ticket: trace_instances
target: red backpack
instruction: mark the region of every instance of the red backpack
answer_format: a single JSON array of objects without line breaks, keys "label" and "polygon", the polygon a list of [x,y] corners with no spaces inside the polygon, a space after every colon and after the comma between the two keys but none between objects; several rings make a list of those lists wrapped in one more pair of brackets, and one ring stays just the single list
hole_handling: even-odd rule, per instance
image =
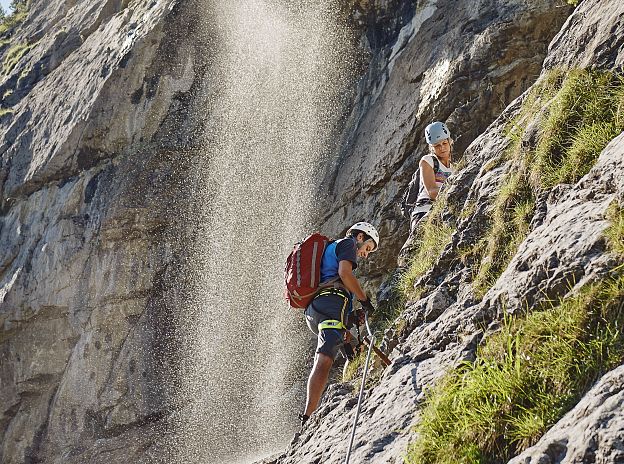
[{"label": "red backpack", "polygon": [[331,241],[329,238],[319,233],[313,233],[302,241],[295,244],[286,261],[285,272],[285,277],[286,289],[285,296],[290,306],[294,308],[305,309],[313,298],[319,287],[320,281],[320,272],[322,257],[326,247]]}]

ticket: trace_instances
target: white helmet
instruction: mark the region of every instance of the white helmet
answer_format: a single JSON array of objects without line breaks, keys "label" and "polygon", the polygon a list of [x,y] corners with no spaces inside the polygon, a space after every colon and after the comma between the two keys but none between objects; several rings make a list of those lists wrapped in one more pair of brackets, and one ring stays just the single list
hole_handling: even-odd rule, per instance
[{"label": "white helmet", "polygon": [[428,125],[425,130],[425,139],[428,144],[433,145],[443,140],[450,138],[451,136],[450,132],[447,126],[442,122],[437,121]]},{"label": "white helmet", "polygon": [[349,235],[352,231],[356,230],[364,233],[370,237],[375,242],[375,248],[371,251],[376,251],[379,247],[379,234],[376,229],[373,225],[367,222],[358,222],[349,228],[346,235]]}]

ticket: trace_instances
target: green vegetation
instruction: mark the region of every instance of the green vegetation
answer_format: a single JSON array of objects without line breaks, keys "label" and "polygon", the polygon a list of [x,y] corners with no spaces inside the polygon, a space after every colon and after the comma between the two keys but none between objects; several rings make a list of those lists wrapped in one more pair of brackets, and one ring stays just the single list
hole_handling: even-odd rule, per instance
[{"label": "green vegetation", "polygon": [[442,220],[442,212],[446,206],[446,202],[443,198],[434,203],[434,205],[415,237],[416,247],[407,270],[402,277],[400,285],[400,289],[406,298],[415,298],[418,294],[418,290],[413,289],[415,282],[431,268],[442,251],[450,242],[454,229]]},{"label": "green vegetation", "polygon": [[10,31],[20,24],[25,20],[28,15],[29,6],[30,6],[29,1],[23,0],[14,0],[11,5],[12,11],[11,15],[5,15],[0,18],[0,35],[4,35],[6,32]]},{"label": "green vegetation", "polygon": [[1,117],[7,114],[13,113],[13,109],[11,108],[1,108],[0,106],[0,117]]},{"label": "green vegetation", "polygon": [[12,71],[19,61],[35,44],[31,44],[21,43],[13,46],[9,49],[5,55],[2,65],[2,75],[8,75]]},{"label": "green vegetation", "polygon": [[[512,165],[494,202],[491,222],[483,240],[472,249],[463,251],[463,260],[472,259],[476,264],[474,288],[476,296],[483,296],[505,269],[530,230],[529,226],[534,213],[535,199],[539,192],[549,189],[560,183],[573,183],[588,173],[606,144],[624,129],[624,78],[618,74],[602,71],[574,70],[566,73],[559,70],[552,70],[540,83],[536,84],[525,100],[519,114],[508,126],[507,135],[512,142],[505,155]],[[541,112],[536,147],[528,147],[522,143],[530,122]]]},{"label": "green vegetation", "polygon": [[601,375],[622,363],[624,353],[624,336],[622,329],[624,322],[624,276],[587,286],[577,296],[566,299],[551,308],[535,312],[524,319],[508,319],[501,332],[491,337],[479,351],[477,361],[472,364],[465,364],[449,375],[432,390],[428,396],[417,431],[420,437],[410,449],[408,463],[491,463],[504,462],[536,442],[540,436],[571,408]]},{"label": "green vegetation", "polygon": [[[624,265],[620,265],[603,280],[585,286],[563,300],[543,304],[524,317],[507,317],[500,332],[488,338],[479,349],[475,363],[465,363],[450,373],[428,393],[417,430],[418,438],[408,450],[407,463],[503,463],[533,444],[580,399],[603,374],[621,364],[624,358]],[[537,196],[560,183],[573,183],[589,172],[606,144],[624,130],[624,77],[611,72],[583,70],[563,71],[553,70],[540,81],[527,96],[518,115],[506,128],[511,143],[502,161],[511,163],[492,206],[491,220],[485,233],[477,243],[457,252],[460,260],[473,268],[475,294],[483,295],[504,270],[529,232]],[[607,217],[611,225],[605,232],[607,246],[612,253],[624,257],[624,210],[615,202],[608,210]],[[431,266],[448,239],[442,232],[435,233],[429,220],[423,233],[429,241],[438,234],[444,238],[430,258],[425,250],[419,249],[406,284],[411,284]],[[430,220],[440,226],[439,213]],[[429,249],[435,245],[424,241],[422,247]]]},{"label": "green vegetation", "polygon": [[[350,361],[343,372],[343,382],[350,382],[354,388],[359,388],[362,377],[368,349],[367,345],[363,344],[360,352],[356,356],[353,361]],[[381,368],[374,366],[379,366],[380,361],[374,351],[371,355],[371,359],[369,365],[369,369],[366,381],[366,388],[368,389],[372,388],[379,383],[385,367],[381,364]]]},{"label": "green vegetation", "polygon": [[474,283],[475,294],[481,296],[490,288],[506,267],[520,244],[529,232],[529,225],[534,213],[535,197],[529,185],[526,172],[518,171],[511,173],[503,184],[495,201],[491,227],[480,247],[475,250],[484,252]]},{"label": "green vegetation", "polygon": [[607,218],[611,223],[610,227],[606,230],[605,235],[606,236],[609,249],[618,255],[624,257],[624,209],[615,202],[610,205],[607,215]]},{"label": "green vegetation", "polygon": [[9,46],[8,50],[4,53],[4,57],[0,71],[0,75],[7,75],[12,71],[19,61],[35,44],[29,44],[24,42],[20,43],[16,43],[11,37],[16,27],[24,21],[28,15],[29,6],[29,2],[24,0],[14,0],[11,5],[12,11],[11,15],[0,17],[0,36],[3,36],[0,40],[0,47]]},{"label": "green vegetation", "polygon": [[[569,71],[553,70],[544,77],[527,96],[519,113],[508,125],[506,133],[511,143],[504,156],[512,164],[492,205],[491,219],[485,234],[479,242],[469,249],[459,250],[459,258],[465,263],[472,263],[474,278],[473,287],[476,295],[482,297],[506,268],[520,245],[529,233],[538,194],[558,184],[576,182],[589,171],[608,142],[624,130],[624,78],[617,74],[604,71],[576,70]],[[401,291],[407,298],[417,298],[420,292],[413,285],[433,264],[450,239],[454,229],[440,219],[445,203],[438,201],[416,238],[417,246],[411,259],[411,263],[402,280]],[[535,121],[537,113],[539,126],[534,147],[522,142],[531,128],[529,123]],[[491,168],[498,166],[501,160],[491,160]],[[464,218],[470,208],[458,213],[460,219]]]},{"label": "green vegetation", "polygon": [[540,138],[532,160],[532,177],[539,181],[540,187],[549,188],[560,183],[573,183],[589,172],[598,156],[607,143],[624,130],[624,77],[610,72],[598,71],[575,70],[569,73],[549,107]]},{"label": "green vegetation", "polygon": [[354,359],[348,363],[343,373],[343,382],[349,382],[355,380],[358,375],[360,370],[363,369],[364,364],[366,356],[366,353],[361,351],[362,352],[358,353]]},{"label": "green vegetation", "polygon": [[[603,374],[621,364],[624,358],[624,274],[620,271],[601,281],[586,286],[575,295],[540,309],[523,318],[506,318],[502,331],[490,337],[478,351],[476,362],[464,364],[441,381],[428,395],[417,430],[418,438],[408,451],[407,463],[503,463],[533,444],[582,397]],[[624,257],[624,209],[613,203],[607,215],[612,224],[605,232],[609,249],[614,253]]]}]

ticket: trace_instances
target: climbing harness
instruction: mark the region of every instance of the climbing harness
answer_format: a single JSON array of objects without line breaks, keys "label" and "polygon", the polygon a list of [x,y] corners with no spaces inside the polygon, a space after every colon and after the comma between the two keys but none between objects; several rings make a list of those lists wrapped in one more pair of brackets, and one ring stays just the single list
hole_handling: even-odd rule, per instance
[{"label": "climbing harness", "polygon": [[353,443],[354,439],[361,406],[368,369],[370,359],[373,348],[375,341],[375,334],[371,330],[368,321],[368,314],[369,313],[365,312],[365,326],[370,338],[370,342],[368,351],[365,363],[362,381],[359,394],[353,426],[348,448],[345,464],[349,464],[350,457]]},{"label": "climbing harness", "polygon": [[344,301],[342,306],[340,320],[328,319],[323,321],[318,324],[318,330],[319,332],[324,329],[329,329],[348,330],[344,322],[347,310],[350,303],[350,299],[346,296],[343,290],[334,288],[326,288],[319,292],[317,296],[334,295],[342,297]]},{"label": "climbing harness", "polygon": [[341,321],[337,320],[326,320],[318,324],[318,328],[319,332],[324,329],[329,329],[346,330],[345,326]]}]

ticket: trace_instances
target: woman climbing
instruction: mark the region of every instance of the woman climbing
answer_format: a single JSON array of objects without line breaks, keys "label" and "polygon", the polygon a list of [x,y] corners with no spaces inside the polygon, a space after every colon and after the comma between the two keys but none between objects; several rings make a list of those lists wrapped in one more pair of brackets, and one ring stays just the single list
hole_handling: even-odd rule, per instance
[{"label": "woman climbing", "polygon": [[436,121],[428,125],[425,130],[425,138],[429,148],[429,153],[421,158],[419,165],[419,169],[412,178],[402,204],[403,210],[410,215],[410,234],[399,254],[399,266],[404,265],[408,254],[411,249],[416,229],[418,225],[431,209],[433,204],[447,179],[453,172],[451,161],[453,142],[449,129],[443,122]]}]

